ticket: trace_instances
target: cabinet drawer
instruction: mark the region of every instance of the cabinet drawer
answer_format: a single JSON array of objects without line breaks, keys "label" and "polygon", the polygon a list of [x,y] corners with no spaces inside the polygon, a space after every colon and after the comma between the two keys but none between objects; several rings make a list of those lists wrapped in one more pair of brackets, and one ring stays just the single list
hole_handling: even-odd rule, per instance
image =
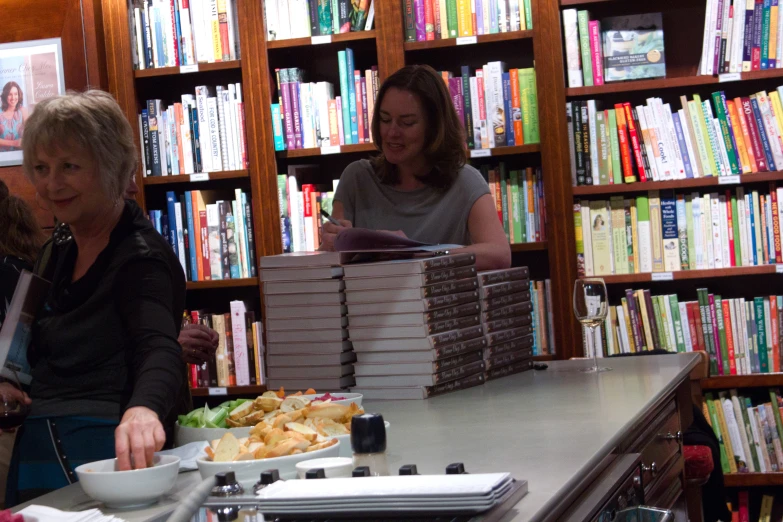
[{"label": "cabinet drawer", "polygon": [[672,399],[647,426],[643,428],[631,446],[632,451],[641,453],[642,473],[642,483],[647,494],[655,484],[657,480],[669,466],[670,462],[681,453],[680,444],[675,435],[681,430],[676,403]]}]

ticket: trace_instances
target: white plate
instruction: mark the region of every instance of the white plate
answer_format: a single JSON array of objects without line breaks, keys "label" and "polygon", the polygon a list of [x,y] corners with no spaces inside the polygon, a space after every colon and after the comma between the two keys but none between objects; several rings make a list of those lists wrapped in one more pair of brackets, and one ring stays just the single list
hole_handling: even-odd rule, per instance
[{"label": "white plate", "polygon": [[[360,408],[362,404],[363,395],[359,393],[346,393],[336,392],[329,395],[332,395],[346,398],[343,400],[332,401],[333,403],[345,405],[349,405],[352,403],[356,403]],[[320,393],[318,394],[311,394],[303,395],[301,396],[307,398],[312,401],[318,397],[323,397],[326,393]]]},{"label": "white plate", "polygon": [[183,427],[175,422],[174,439],[174,444],[176,447],[183,446],[192,442],[209,441],[222,438],[226,433],[231,432],[238,438],[248,437],[251,427],[233,428],[201,428]]}]

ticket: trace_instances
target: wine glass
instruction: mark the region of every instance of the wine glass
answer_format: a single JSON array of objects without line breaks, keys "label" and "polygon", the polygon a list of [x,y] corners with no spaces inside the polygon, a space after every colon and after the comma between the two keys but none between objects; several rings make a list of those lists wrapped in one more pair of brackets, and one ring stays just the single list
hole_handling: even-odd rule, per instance
[{"label": "wine glass", "polygon": [[[0,387],[0,431],[13,430],[21,425],[30,412],[29,405],[25,404],[24,401],[12,396]],[[22,388],[16,371],[12,369],[13,377],[8,376],[4,377],[3,382],[12,386],[21,392]]]},{"label": "wine glass", "polygon": [[604,281],[600,278],[587,278],[575,280],[573,299],[574,312],[578,321],[589,330],[589,338],[594,346],[593,353],[593,366],[582,371],[589,372],[598,372],[607,371],[612,368],[598,367],[597,347],[595,343],[595,328],[603,323],[607,314],[607,293]]}]

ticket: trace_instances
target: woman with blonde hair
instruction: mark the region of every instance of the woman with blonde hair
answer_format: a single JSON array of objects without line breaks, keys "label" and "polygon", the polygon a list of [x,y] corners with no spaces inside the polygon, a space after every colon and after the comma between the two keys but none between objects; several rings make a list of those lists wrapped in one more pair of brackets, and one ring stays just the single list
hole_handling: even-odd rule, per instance
[{"label": "woman with blonde hair", "polygon": [[51,289],[35,321],[28,356],[31,367],[31,414],[20,431],[10,472],[7,503],[11,505],[76,481],[73,469],[81,463],[117,457],[119,470],[147,467],[170,435],[174,420],[172,414],[181,395],[185,371],[177,338],[184,306],[185,280],[181,265],[166,241],[156,232],[134,201],[124,199],[125,190],[137,168],[137,154],[131,127],[114,98],[102,91],[52,97],[38,104],[26,124],[23,146],[25,175],[33,182],[40,203],[53,213],[59,223],[42,253],[35,271],[51,282]]}]

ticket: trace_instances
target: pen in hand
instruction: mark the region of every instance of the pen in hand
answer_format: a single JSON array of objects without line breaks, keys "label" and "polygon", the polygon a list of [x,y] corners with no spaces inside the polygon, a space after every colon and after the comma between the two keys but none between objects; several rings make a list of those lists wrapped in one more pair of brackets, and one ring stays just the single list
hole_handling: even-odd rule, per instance
[{"label": "pen in hand", "polygon": [[322,216],[322,217],[326,218],[329,222],[337,226],[342,226],[338,221],[331,217],[329,213],[323,209],[321,209],[320,212]]}]

